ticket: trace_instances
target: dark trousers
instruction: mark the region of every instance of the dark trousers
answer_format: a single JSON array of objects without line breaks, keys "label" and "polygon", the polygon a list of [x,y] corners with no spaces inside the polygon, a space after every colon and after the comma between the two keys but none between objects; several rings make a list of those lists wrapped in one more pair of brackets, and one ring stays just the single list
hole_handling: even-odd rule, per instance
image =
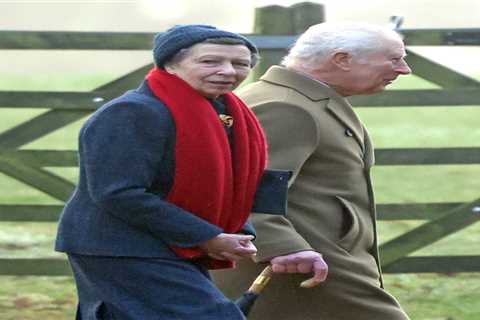
[{"label": "dark trousers", "polygon": [[186,261],[154,258],[106,257],[69,254],[69,260],[74,273],[77,286],[79,302],[76,320],[105,320],[109,319],[122,320],[241,320],[245,319],[241,312],[232,301],[226,298],[213,284],[207,271],[200,266]]}]

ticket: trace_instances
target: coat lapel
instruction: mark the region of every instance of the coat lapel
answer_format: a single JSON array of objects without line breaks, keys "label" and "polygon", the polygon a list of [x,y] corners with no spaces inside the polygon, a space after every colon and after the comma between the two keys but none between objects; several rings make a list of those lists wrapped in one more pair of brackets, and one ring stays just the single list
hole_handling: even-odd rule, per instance
[{"label": "coat lapel", "polygon": [[363,129],[361,123],[359,119],[348,102],[342,97],[338,98],[342,100],[334,99],[330,99],[326,107],[329,112],[340,122],[346,127],[348,131],[347,130],[346,135],[349,131],[359,144],[364,152],[365,150],[364,138]]}]

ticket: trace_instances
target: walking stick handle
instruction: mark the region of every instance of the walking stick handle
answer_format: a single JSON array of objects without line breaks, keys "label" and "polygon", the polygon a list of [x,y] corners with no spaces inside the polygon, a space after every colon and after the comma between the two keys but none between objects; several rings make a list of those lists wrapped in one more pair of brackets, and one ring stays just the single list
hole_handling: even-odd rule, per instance
[{"label": "walking stick handle", "polygon": [[266,266],[263,270],[257,277],[248,290],[248,292],[253,292],[251,293],[259,294],[266,286],[271,278],[273,274],[273,271],[271,265]]}]

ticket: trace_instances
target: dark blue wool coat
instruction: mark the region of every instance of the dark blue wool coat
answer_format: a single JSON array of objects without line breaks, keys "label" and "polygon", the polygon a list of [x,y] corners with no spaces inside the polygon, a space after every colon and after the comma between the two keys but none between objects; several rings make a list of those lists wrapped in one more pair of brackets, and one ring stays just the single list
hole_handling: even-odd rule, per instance
[{"label": "dark blue wool coat", "polygon": [[214,286],[207,272],[197,265],[177,260],[161,258],[129,258],[76,255],[69,254],[69,259],[74,272],[78,290],[79,302],[77,320],[228,320],[244,320],[244,316],[232,301],[228,299]]},{"label": "dark blue wool coat", "polygon": [[[79,140],[80,175],[78,185],[61,216],[56,243],[56,251],[90,255],[115,256],[154,257],[176,258],[175,254],[169,249],[170,245],[185,247],[194,246],[221,233],[221,229],[164,200],[173,183],[175,131],[173,119],[164,104],[153,96],[145,83],[138,90],[131,91],[109,102],[94,113],[81,128]],[[254,233],[253,229],[247,225],[245,233]]]},{"label": "dark blue wool coat", "polygon": [[[172,245],[182,247],[195,246],[222,233],[221,229],[164,200],[173,183],[175,134],[174,122],[166,106],[153,95],[144,82],[137,90],[132,90],[102,106],[86,122],[80,131],[79,144],[80,173],[78,185],[61,215],[55,249],[68,254],[76,278],[80,301],[79,319],[104,319],[98,315],[98,306],[118,312],[115,319],[228,319],[243,319],[238,310],[211,284],[206,271],[198,264],[186,261],[178,257],[168,248]],[[190,301],[209,301],[207,296],[223,305],[215,309],[190,305]],[[132,318],[121,312],[122,305],[132,306],[129,315],[139,315]],[[254,234],[253,228],[246,224],[244,233]],[[176,299],[177,295],[188,295],[191,299]],[[129,288],[122,295],[122,283]],[[158,310],[169,310],[168,314],[162,315]],[[186,309],[192,318],[184,318]],[[149,301],[156,302],[156,306],[149,305]],[[158,278],[148,278],[156,273]]]}]

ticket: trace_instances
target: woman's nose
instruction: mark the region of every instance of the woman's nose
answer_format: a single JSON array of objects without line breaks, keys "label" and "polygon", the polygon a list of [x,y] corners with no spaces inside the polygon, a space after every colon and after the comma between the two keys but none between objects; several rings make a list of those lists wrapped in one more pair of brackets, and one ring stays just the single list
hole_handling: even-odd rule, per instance
[{"label": "woman's nose", "polygon": [[220,70],[216,73],[221,74],[228,75],[232,75],[236,74],[236,70],[231,63],[223,63],[221,66]]}]

